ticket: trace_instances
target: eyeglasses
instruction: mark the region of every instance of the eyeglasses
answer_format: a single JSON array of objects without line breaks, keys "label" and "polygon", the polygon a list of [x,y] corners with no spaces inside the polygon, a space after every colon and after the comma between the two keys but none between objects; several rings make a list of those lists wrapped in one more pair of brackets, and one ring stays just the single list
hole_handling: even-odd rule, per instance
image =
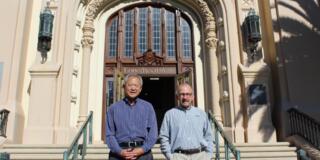
[{"label": "eyeglasses", "polygon": [[179,93],[179,96],[192,96],[192,93]]}]

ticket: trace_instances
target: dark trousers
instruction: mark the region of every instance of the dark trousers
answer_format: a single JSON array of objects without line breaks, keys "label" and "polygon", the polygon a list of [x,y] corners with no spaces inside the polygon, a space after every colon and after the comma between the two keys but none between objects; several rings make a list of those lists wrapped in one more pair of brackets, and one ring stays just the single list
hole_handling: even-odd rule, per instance
[{"label": "dark trousers", "polygon": [[[152,152],[150,151],[149,151],[145,153],[144,154],[137,158],[137,160],[153,160]],[[115,153],[110,152],[109,155],[109,160],[124,160],[124,158],[122,158],[122,157]]]}]

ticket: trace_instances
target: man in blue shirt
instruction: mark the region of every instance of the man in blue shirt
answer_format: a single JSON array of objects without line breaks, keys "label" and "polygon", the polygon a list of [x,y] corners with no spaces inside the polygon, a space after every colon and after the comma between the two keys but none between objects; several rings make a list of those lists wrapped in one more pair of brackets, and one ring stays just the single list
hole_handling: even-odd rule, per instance
[{"label": "man in blue shirt", "polygon": [[178,88],[176,96],[180,103],[180,105],[167,111],[163,120],[159,135],[161,146],[161,150],[165,156],[169,160],[183,160],[187,159],[194,160],[207,160],[211,159],[213,152],[213,135],[210,123],[207,116],[205,112],[191,105],[194,98],[192,89],[190,85],[185,83],[186,84],[181,84]]},{"label": "man in blue shirt", "polygon": [[136,160],[134,159],[143,160],[153,160],[151,149],[155,143],[157,139],[158,132],[157,131],[157,125],[156,116],[152,104],[144,100],[137,98],[141,91],[143,82],[141,77],[138,75],[128,74],[124,80],[124,84],[125,98],[113,104],[109,107],[107,111],[106,134],[106,142],[110,149],[109,160]]}]

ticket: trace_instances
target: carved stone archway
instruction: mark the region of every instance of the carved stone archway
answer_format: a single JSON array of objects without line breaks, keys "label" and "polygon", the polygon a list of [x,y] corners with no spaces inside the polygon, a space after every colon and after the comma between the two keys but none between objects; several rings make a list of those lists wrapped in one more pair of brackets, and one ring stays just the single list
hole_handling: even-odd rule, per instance
[{"label": "carved stone archway", "polygon": [[[209,86],[211,93],[213,98],[210,100],[208,105],[212,107],[214,115],[218,121],[221,121],[221,115],[219,103],[219,93],[218,70],[218,59],[216,55],[217,38],[216,33],[216,24],[214,16],[205,0],[195,0],[199,7],[198,7],[201,17],[205,23],[205,38],[206,46],[208,50],[208,55],[207,55],[209,59],[208,63],[209,67],[209,73],[212,73],[207,77],[210,77]],[[94,41],[93,32],[94,34],[94,21],[97,16],[111,0],[90,0],[87,11],[85,16],[85,20],[83,28],[83,34],[82,41],[83,53],[82,74],[80,102],[79,123],[84,121],[88,111],[88,93],[89,83],[88,76],[89,78],[90,59],[90,55]]]}]

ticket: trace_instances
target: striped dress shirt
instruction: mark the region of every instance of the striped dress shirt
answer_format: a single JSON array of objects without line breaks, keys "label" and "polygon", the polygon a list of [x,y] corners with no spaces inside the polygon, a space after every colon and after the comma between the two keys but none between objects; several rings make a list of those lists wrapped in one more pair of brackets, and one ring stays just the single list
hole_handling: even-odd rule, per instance
[{"label": "striped dress shirt", "polygon": [[124,99],[113,104],[108,108],[107,112],[106,121],[107,119],[106,126],[106,142],[112,152],[120,154],[122,149],[118,144],[122,142],[137,141],[145,141],[142,147],[145,152],[149,151],[155,143],[158,135],[157,126],[156,116],[152,105],[148,102],[144,100],[137,98],[135,104],[131,106],[128,103],[126,99]]},{"label": "striped dress shirt", "polygon": [[191,149],[205,147],[208,154],[212,157],[213,149],[213,135],[211,125],[205,112],[193,106],[187,109],[181,107],[177,107],[173,108],[166,112],[160,131],[160,135],[159,136],[161,144],[161,151],[163,152],[167,159],[171,159],[172,155],[176,149]]}]

